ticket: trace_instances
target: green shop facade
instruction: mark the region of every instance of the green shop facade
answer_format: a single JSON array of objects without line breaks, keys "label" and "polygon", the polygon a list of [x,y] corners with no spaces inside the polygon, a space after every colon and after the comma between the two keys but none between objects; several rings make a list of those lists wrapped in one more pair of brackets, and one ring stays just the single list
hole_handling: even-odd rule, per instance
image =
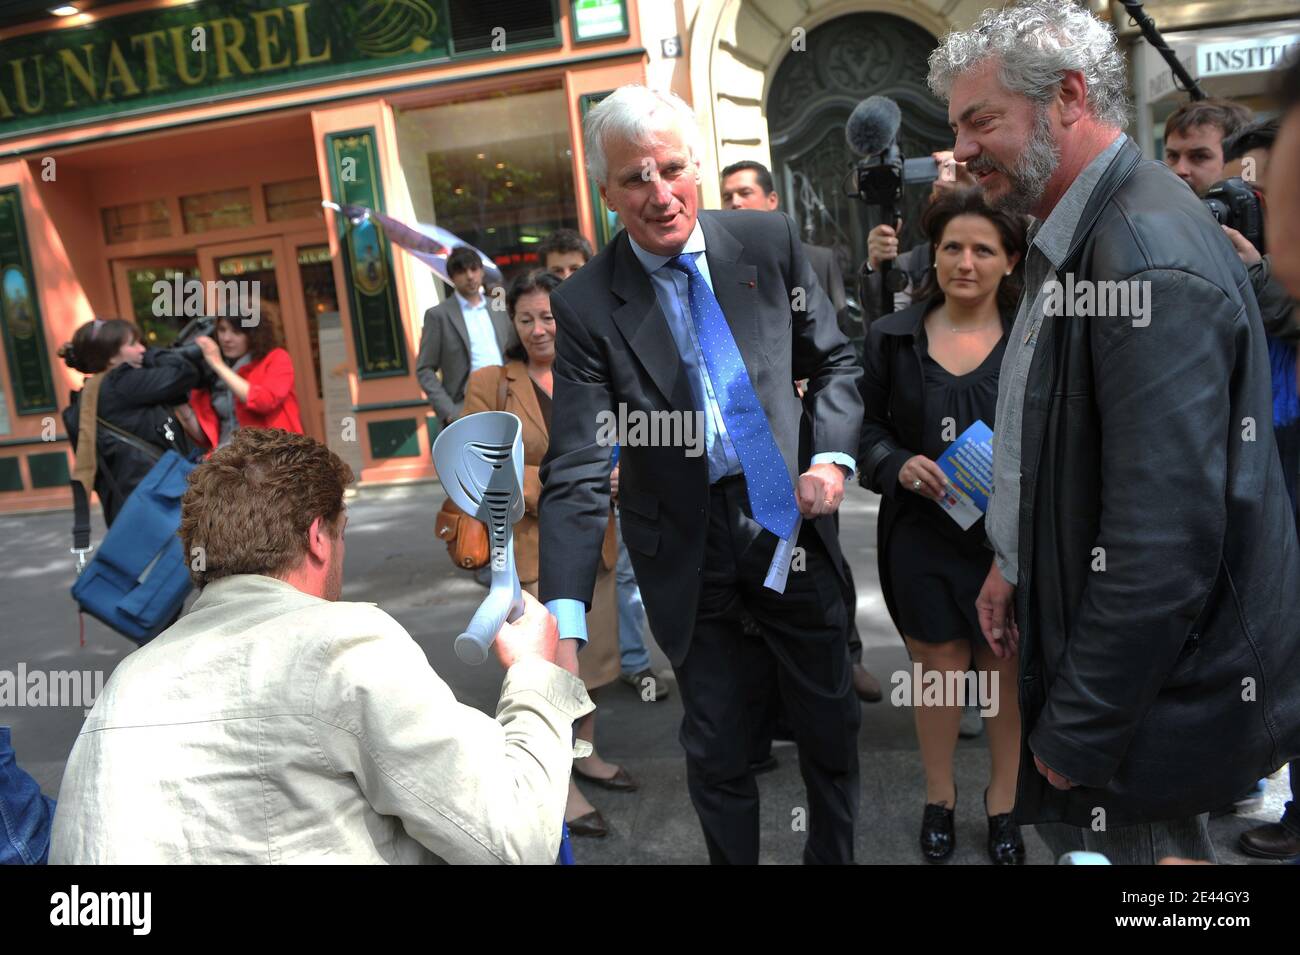
[{"label": "green shop facade", "polygon": [[83,380],[56,357],[58,346],[93,317],[132,317],[150,345],[167,346],[187,318],[156,314],[155,282],[259,280],[262,305],[293,359],[305,429],[349,461],[362,483],[429,478],[431,441],[440,427],[415,379],[415,364],[424,312],[447,294],[433,274],[369,225],[351,229],[321,206],[322,200],[371,206],[404,221],[435,222],[491,255],[508,277],[537,263],[536,244],[555,227],[578,228],[599,246],[613,225],[583,173],[580,116],[600,96],[623,83],[647,81],[633,0],[198,0],[187,5],[131,3],[67,18],[6,26],[0,17],[0,433],[0,511],[67,506],[72,453],[59,414]]}]

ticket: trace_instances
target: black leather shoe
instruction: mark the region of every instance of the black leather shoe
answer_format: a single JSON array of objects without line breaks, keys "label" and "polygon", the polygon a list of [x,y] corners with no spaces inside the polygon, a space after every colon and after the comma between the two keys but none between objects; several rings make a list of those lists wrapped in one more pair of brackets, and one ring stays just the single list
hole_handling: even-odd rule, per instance
[{"label": "black leather shoe", "polygon": [[1239,838],[1239,847],[1242,852],[1253,857],[1266,859],[1287,861],[1300,857],[1300,838],[1279,823],[1270,823],[1244,831]]},{"label": "black leather shoe", "polygon": [[921,852],[926,860],[933,863],[944,862],[951,856],[955,848],[955,788],[954,790],[954,808],[948,808],[940,804],[925,804],[920,837]]},{"label": "black leather shoe", "polygon": [[[988,839],[987,848],[990,860],[995,865],[1023,865],[1025,856],[1025,848],[1018,825],[1014,822],[1011,813],[988,815]],[[987,815],[987,789],[985,795],[985,807]]]}]

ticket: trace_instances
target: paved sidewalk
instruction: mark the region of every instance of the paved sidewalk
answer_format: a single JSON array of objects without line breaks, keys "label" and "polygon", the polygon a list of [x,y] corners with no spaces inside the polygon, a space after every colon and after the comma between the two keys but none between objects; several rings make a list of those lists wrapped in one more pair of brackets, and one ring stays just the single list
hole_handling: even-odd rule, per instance
[{"label": "paved sidewalk", "polygon": [[[433,535],[434,516],[443,496],[437,484],[367,489],[351,505],[343,599],[374,601],[404,624],[460,700],[492,712],[500,689],[501,672],[494,664],[472,669],[456,660],[451,643],[485,592],[467,574],[454,568]],[[618,682],[597,692],[600,753],[625,765],[642,786],[635,794],[610,793],[584,784],[584,791],[612,825],[609,838],[575,842],[580,863],[702,863],[708,861],[685,786],[685,767],[677,737],[681,711],[676,692],[668,700],[645,704],[632,689]],[[67,591],[73,579],[69,513],[0,516],[0,670],[16,671],[20,661],[30,668],[103,671],[105,678],[134,645],[87,618],[85,648],[79,646],[77,613]],[[923,864],[916,846],[924,789],[910,710],[891,706],[887,701],[864,709],[859,741],[863,789],[857,856],[862,863]],[[842,540],[859,586],[858,623],[865,643],[865,663],[888,686],[888,675],[908,668],[906,655],[889,622],[877,584],[874,525],[878,498],[854,486],[849,489],[842,516]],[[0,711],[0,722],[11,725],[19,761],[55,796],[66,758],[84,717],[80,709],[9,708]],[[764,863],[798,863],[804,834],[792,830],[792,819],[805,802],[794,748],[778,747],[779,768],[761,778]],[[987,864],[981,794],[987,782],[987,752],[982,739],[958,743],[957,864]],[[1252,862],[1234,851],[1238,833],[1261,820],[1276,820],[1287,797],[1285,773],[1270,781],[1266,808],[1251,819],[1229,817],[1212,823],[1221,861]],[[1051,863],[1048,852],[1031,829],[1025,833],[1030,863]],[[656,668],[668,665],[656,646],[652,651]],[[103,527],[96,514],[95,540],[102,539]]]}]

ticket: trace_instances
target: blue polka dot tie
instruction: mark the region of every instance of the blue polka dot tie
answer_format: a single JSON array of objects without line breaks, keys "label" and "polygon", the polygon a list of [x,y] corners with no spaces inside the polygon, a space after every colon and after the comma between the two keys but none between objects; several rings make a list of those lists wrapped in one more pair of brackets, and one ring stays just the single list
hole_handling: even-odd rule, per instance
[{"label": "blue polka dot tie", "polygon": [[666,264],[688,275],[691,317],[696,329],[708,376],[719,404],[727,433],[742,464],[754,519],[763,527],[783,540],[790,539],[799,517],[794,490],[790,477],[721,306],[695,263],[696,253],[681,253]]}]

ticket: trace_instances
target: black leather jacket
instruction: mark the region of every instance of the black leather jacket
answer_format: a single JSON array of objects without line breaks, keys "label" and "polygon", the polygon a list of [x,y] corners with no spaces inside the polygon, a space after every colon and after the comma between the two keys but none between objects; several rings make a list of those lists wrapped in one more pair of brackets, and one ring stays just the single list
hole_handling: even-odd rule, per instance
[{"label": "black leather jacket", "polygon": [[[194,450],[182,427],[175,418],[173,407],[188,402],[190,391],[200,384],[201,374],[196,362],[188,359],[177,349],[151,349],[146,352],[139,369],[123,363],[105,373],[107,377],[100,389],[98,412],[100,418],[165,452],[170,449],[188,457]],[[104,427],[97,431],[99,464],[94,486],[103,507],[106,524],[111,526],[126,499],[153,467],[155,459],[121,441]],[[63,413],[64,423],[75,452],[79,437],[80,395],[79,391],[72,394],[70,403]]]},{"label": "black leather jacket", "polygon": [[[1129,318],[1058,318],[1045,320],[1029,373],[1023,423],[1017,612],[1021,639],[1022,758],[1016,811],[1019,821],[1112,826],[1189,816],[1228,802],[1300,751],[1300,556],[1272,431],[1270,373],[1261,320],[1245,269],[1220,229],[1191,191],[1160,163],[1144,162],[1132,142],[1125,145],[1091,196],[1062,269],[1080,279],[1149,281],[1150,324],[1137,328]],[[1033,752],[1079,787],[1058,792],[1034,769]]]}]

